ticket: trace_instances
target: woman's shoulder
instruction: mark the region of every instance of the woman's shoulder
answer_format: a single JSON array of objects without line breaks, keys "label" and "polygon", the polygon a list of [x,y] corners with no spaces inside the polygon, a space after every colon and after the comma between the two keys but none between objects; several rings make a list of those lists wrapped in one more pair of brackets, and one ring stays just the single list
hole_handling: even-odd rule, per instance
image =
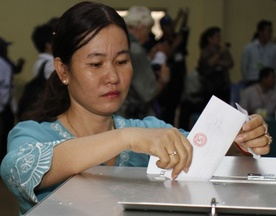
[{"label": "woman's shoulder", "polygon": [[35,127],[40,127],[41,124],[43,124],[32,120],[26,120],[28,121],[23,121],[19,122],[15,125],[13,129],[15,128],[28,127],[26,128],[32,127],[37,128]]},{"label": "woman's shoulder", "polygon": [[31,131],[40,132],[40,131],[47,132],[45,131],[52,132],[53,130],[55,131],[59,131],[64,130],[65,132],[65,128],[62,125],[58,120],[51,122],[41,122],[41,123],[31,120],[27,120],[29,121],[24,121],[17,123],[11,131],[11,132],[14,131],[20,130],[25,131]]},{"label": "woman's shoulder", "polygon": [[71,138],[72,136],[62,125],[58,120],[57,120],[53,122],[42,122],[40,123],[35,121],[29,120],[28,121],[24,121],[20,122],[14,126],[14,127],[10,132],[8,138],[8,143],[11,143],[11,141],[19,138],[22,140],[28,139],[32,140],[36,140],[42,142],[50,142],[54,140],[58,140]]},{"label": "woman's shoulder", "polygon": [[14,126],[10,132],[10,135],[21,133],[33,133],[37,134],[38,132],[42,130],[41,123],[36,122],[36,121],[29,120],[27,121],[23,121],[18,123]]}]

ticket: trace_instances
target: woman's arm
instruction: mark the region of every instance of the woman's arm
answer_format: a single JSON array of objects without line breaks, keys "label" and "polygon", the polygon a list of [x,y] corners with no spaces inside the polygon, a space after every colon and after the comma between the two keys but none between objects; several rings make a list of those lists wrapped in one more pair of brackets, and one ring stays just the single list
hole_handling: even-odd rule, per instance
[{"label": "woman's arm", "polygon": [[[183,170],[187,172],[192,160],[192,147],[189,142],[177,129],[173,128],[167,129],[163,128],[155,129],[133,128],[125,128],[80,138],[72,139],[64,142],[55,147],[52,162],[51,168],[44,176],[39,186],[39,189],[45,188],[60,182],[91,167],[98,165],[118,155],[122,151],[128,149],[138,153],[145,153],[159,157],[158,166],[166,169],[173,168],[172,178],[176,178],[179,173]],[[170,156],[169,154],[176,151],[177,152],[177,156]]]}]

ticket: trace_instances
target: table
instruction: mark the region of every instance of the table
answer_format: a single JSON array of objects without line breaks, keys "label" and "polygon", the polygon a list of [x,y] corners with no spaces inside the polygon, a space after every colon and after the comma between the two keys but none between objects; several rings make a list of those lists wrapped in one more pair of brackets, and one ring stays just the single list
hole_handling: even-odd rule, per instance
[{"label": "table", "polygon": [[[247,180],[247,173],[272,174],[276,174],[276,159],[272,158],[263,158],[260,160],[256,160],[250,157],[225,157],[215,173],[211,181],[203,182],[191,182],[164,180],[159,175],[146,175],[146,168],[118,167],[108,167],[100,166],[89,169],[81,174],[72,177],[43,201],[28,212],[26,216],[32,216],[79,215],[116,216],[158,216],[166,215],[207,216],[211,210],[211,199],[216,198],[217,204],[215,209],[219,215],[230,215],[233,213],[241,213],[248,212],[244,215],[257,214],[261,213],[264,214],[276,215],[275,195],[276,193],[276,180],[262,181],[257,180],[251,181]],[[136,205],[137,209],[144,209],[144,203],[151,204],[147,206],[148,211],[138,210],[124,210],[122,205],[118,204],[119,201],[137,204],[137,200],[141,202]],[[152,204],[157,204],[159,211],[151,211]],[[172,208],[168,205],[175,205]],[[188,205],[183,207],[183,203]],[[175,208],[178,204],[180,208]]]}]

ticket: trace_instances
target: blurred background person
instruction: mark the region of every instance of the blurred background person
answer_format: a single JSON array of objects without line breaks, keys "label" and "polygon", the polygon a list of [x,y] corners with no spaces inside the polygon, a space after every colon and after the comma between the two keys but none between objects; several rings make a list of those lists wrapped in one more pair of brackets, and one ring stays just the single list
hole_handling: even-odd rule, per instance
[{"label": "blurred background person", "polygon": [[194,124],[206,105],[206,100],[204,90],[202,87],[201,78],[199,74],[197,69],[194,69],[194,70],[188,73],[186,78],[185,81],[185,88],[184,93],[182,96],[181,102],[179,110],[179,121],[178,126],[186,130],[191,130]]},{"label": "blurred background person", "polygon": [[230,105],[231,85],[229,70],[233,67],[234,63],[229,49],[230,44],[221,42],[221,29],[215,26],[208,28],[201,34],[199,44],[201,50],[197,68],[188,76],[186,91],[180,106],[179,127],[190,130],[197,119],[207,104],[213,94]]},{"label": "blurred background person", "polygon": [[24,114],[39,98],[39,96],[44,89],[47,81],[54,69],[53,57],[52,52],[52,37],[54,29],[55,23],[57,22],[57,18],[52,18],[46,23],[35,27],[33,32],[31,36],[32,41],[39,54],[38,57],[33,66],[33,77],[25,86],[22,94],[19,100],[18,111],[18,117],[19,121],[24,120]]},{"label": "blurred background person", "polygon": [[8,48],[11,43],[0,37],[0,151],[0,164],[7,151],[7,137],[9,132],[15,124],[15,112],[12,108],[11,104],[13,97],[13,75],[21,72],[23,68],[25,61],[23,58],[19,58],[15,64],[9,57],[8,52]]},{"label": "blurred background person", "polygon": [[148,38],[142,45],[145,49],[147,53],[150,53],[153,48],[158,42],[154,33],[151,31],[148,36]]},{"label": "blurred background person", "polygon": [[125,101],[118,112],[118,114],[128,118],[142,118],[149,115],[157,116],[157,114],[153,103],[158,94],[160,93],[168,81],[170,74],[169,70],[165,64],[161,66],[160,72],[158,77],[156,77],[151,64],[151,60],[149,55],[143,45],[149,38],[154,21],[151,15],[151,11],[146,7],[142,6],[134,6],[128,9],[127,15],[124,18],[127,25],[130,38],[130,50],[131,58],[133,69],[133,76],[130,88],[127,97]]},{"label": "blurred background person", "polygon": [[257,24],[257,28],[252,41],[248,44],[245,47],[242,54],[242,72],[243,80],[246,86],[254,84],[258,82],[259,72],[263,67],[271,67],[276,69],[276,45],[272,41],[272,35],[273,31],[272,26],[272,22],[267,20],[260,20]]},{"label": "blurred background person", "polygon": [[167,14],[160,19],[160,26],[163,34],[158,41],[158,43],[168,44],[167,60],[167,64],[170,69],[171,73],[170,80],[158,98],[159,103],[161,108],[161,114],[160,118],[165,121],[175,126],[175,120],[176,110],[180,103],[182,92],[183,94],[183,84],[184,84],[187,71],[186,65],[187,47],[187,43],[189,32],[189,28],[187,27],[188,15],[188,9],[184,9],[180,8],[177,15],[174,20]]},{"label": "blurred background person", "polygon": [[275,72],[274,68],[268,67],[263,67],[259,73],[259,76],[258,83],[252,85],[242,91],[240,105],[247,110],[249,114],[256,113],[260,114],[265,118],[275,118],[276,104],[275,78]]},{"label": "blurred background person", "polygon": [[39,54],[37,59],[33,66],[33,76],[36,76],[40,67],[42,63],[47,62],[45,66],[44,75],[46,79],[48,79],[50,75],[54,70],[53,60],[52,49],[52,40],[53,28],[53,24],[46,23],[35,27],[31,37],[33,43]]},{"label": "blurred background person", "polygon": [[203,87],[203,91],[205,94],[206,103],[210,98],[213,94],[214,95],[229,104],[230,102],[231,82],[230,78],[229,71],[234,65],[233,59],[229,50],[230,44],[221,42],[221,29],[215,26],[207,28],[201,35],[200,40],[200,55],[198,63],[198,71],[201,77]]}]

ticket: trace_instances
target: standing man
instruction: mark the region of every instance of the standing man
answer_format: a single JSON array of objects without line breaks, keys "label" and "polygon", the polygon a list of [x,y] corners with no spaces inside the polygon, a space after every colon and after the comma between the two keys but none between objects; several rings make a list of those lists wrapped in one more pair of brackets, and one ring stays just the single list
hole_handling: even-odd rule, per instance
[{"label": "standing man", "polygon": [[272,22],[265,20],[260,20],[257,25],[257,30],[254,36],[252,41],[245,47],[242,56],[242,73],[244,82],[246,87],[250,85],[254,84],[258,82],[259,72],[263,67],[271,67],[276,69],[276,45],[271,42],[272,36]]},{"label": "standing man", "polygon": [[276,104],[275,78],[275,70],[269,67],[265,67],[260,71],[259,76],[259,82],[247,88],[242,91],[240,104],[243,108],[247,110],[249,114],[256,113],[263,115],[264,118],[268,117],[269,118],[275,118]]},{"label": "standing man", "polygon": [[34,64],[33,69],[33,75],[36,76],[40,67],[45,61],[47,62],[45,66],[44,75],[47,80],[51,74],[54,70],[53,58],[52,51],[52,44],[53,26],[47,23],[43,24],[36,27],[35,28],[32,34],[31,38],[34,45],[38,52],[39,53],[38,58]]},{"label": "standing man", "polygon": [[169,79],[170,72],[165,64],[161,65],[159,76],[156,78],[154,71],[151,64],[151,60],[146,50],[142,45],[148,40],[154,21],[151,15],[151,11],[147,7],[141,6],[133,6],[129,8],[127,15],[124,18],[128,29],[130,40],[130,53],[133,70],[133,75],[132,80],[128,94],[125,101],[118,112],[118,114],[124,117],[129,118],[143,118],[150,115],[155,116],[157,115],[154,105],[154,100],[163,89]]},{"label": "standing man", "polygon": [[38,57],[33,66],[33,79],[28,83],[26,85],[19,101],[18,112],[18,117],[19,121],[24,120],[25,112],[29,110],[34,102],[38,99],[40,94],[44,89],[46,81],[50,76],[54,70],[54,64],[52,52],[52,39],[53,31],[56,20],[51,20],[45,24],[39,25],[35,27],[31,37],[33,43],[39,54]]},{"label": "standing man", "polygon": [[[189,28],[187,27],[188,13],[188,9],[179,9],[177,16],[174,20],[167,14],[161,18],[160,23],[161,28],[163,33],[162,37],[157,41],[160,43],[167,43],[169,46],[169,51],[167,54],[167,63],[169,67],[171,72],[171,76],[170,80],[162,93],[158,99],[161,107],[161,119],[173,125],[175,125],[174,119],[175,121],[176,110],[180,103],[181,98],[183,93],[185,79],[187,71],[186,66],[187,47],[187,43],[189,32]],[[179,31],[176,28],[176,26],[181,22]]]}]

